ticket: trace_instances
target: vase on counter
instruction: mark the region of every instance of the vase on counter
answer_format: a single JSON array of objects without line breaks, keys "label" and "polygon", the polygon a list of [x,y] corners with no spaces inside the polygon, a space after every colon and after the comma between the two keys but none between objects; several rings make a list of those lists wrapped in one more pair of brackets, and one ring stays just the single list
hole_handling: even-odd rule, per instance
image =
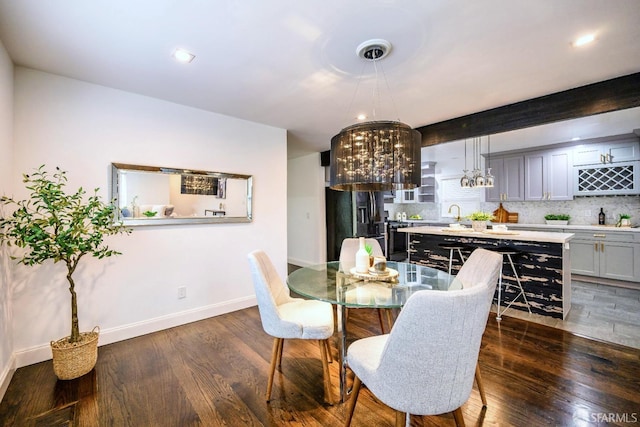
[{"label": "vase on counter", "polygon": [[359,248],[356,254],[355,264],[356,272],[361,273],[368,273],[370,265],[370,256],[365,247],[365,238],[360,236],[359,241]]},{"label": "vase on counter", "polygon": [[473,220],[471,221],[472,225],[472,229],[476,232],[482,232],[486,230],[487,228],[487,221]]}]

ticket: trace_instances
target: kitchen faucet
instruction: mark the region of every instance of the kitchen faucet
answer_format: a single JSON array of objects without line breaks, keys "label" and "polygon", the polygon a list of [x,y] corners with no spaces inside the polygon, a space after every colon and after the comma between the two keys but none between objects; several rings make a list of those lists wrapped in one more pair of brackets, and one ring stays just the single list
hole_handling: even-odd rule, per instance
[{"label": "kitchen faucet", "polygon": [[455,207],[458,209],[457,215],[455,218],[456,222],[460,222],[461,216],[460,217],[461,210],[460,206],[456,204],[451,204],[448,209],[448,213],[452,213],[452,208]]}]

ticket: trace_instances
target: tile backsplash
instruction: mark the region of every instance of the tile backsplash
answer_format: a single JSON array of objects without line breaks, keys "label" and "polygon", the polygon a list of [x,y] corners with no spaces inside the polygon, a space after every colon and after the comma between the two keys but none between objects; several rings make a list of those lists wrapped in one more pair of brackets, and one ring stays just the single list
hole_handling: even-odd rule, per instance
[{"label": "tile backsplash", "polygon": [[[632,224],[640,224],[640,196],[599,196],[595,197],[577,197],[573,200],[569,201],[511,202],[503,202],[503,207],[508,211],[519,215],[519,223],[528,224],[545,224],[544,215],[549,214],[567,214],[571,215],[570,224],[577,225],[590,225],[598,223],[598,214],[602,206],[606,215],[606,224],[615,224],[618,219],[618,215],[624,213],[630,214]],[[385,204],[385,208],[388,212],[390,218],[395,218],[396,212],[406,212],[407,216],[420,215],[423,219],[448,222],[452,219],[440,217],[440,203],[407,203],[405,204]],[[492,212],[498,208],[499,203],[483,202],[479,204],[482,210]],[[462,216],[467,215],[471,212],[463,212]]]}]

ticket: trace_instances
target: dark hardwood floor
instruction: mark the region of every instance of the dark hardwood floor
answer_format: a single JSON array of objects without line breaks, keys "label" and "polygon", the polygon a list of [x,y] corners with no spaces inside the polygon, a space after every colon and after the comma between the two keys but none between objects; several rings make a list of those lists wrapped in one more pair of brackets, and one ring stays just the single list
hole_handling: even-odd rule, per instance
[{"label": "dark hardwood floor", "polygon": [[[277,372],[271,404],[264,400],[272,341],[263,331],[256,307],[100,347],[98,363],[94,371],[77,380],[57,382],[49,361],[18,369],[0,405],[0,424],[7,426],[242,426],[256,425],[335,426],[343,423],[345,404],[323,405],[322,370],[316,343],[304,341],[286,341],[281,372]],[[620,425],[640,419],[640,350],[586,339],[562,330],[507,317],[498,323],[493,315],[489,319],[480,354],[480,364],[489,405],[483,410],[476,388],[462,409],[467,425],[533,426]],[[362,389],[352,426],[393,426],[395,418],[394,412]],[[377,319],[373,310],[350,310],[349,329],[353,339],[378,333]],[[411,426],[455,426],[452,415],[411,418]],[[330,367],[335,397],[338,393],[338,364],[335,360]]]}]

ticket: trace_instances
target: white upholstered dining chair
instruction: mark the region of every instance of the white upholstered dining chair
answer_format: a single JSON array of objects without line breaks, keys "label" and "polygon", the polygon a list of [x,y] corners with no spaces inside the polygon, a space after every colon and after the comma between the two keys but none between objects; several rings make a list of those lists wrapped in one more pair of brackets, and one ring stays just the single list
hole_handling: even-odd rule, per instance
[{"label": "white upholstered dining chair", "polygon": [[[345,238],[341,245],[340,255],[339,259],[341,271],[348,272],[355,266],[355,261],[356,253],[359,248],[359,238]],[[365,238],[365,244],[371,245],[372,251],[371,256],[384,256],[384,253],[380,245],[379,241],[373,238]],[[377,309],[378,319],[382,333],[385,333],[385,323],[382,309]],[[391,311],[387,309],[383,311],[385,312],[389,330],[393,322]]]},{"label": "white upholstered dining chair", "polygon": [[[496,261],[495,252],[486,250],[478,250],[476,249],[469,257],[466,263],[460,269],[455,278],[462,284],[463,289],[467,289],[478,284],[478,278],[484,277],[488,277],[487,283],[492,283],[499,280],[500,272],[502,268],[502,260],[500,260],[500,267],[497,271],[492,268]],[[480,370],[478,363],[476,366],[475,378],[476,382],[483,406],[487,406],[487,401]]]},{"label": "white upholstered dining chair", "polygon": [[361,384],[364,383],[379,400],[397,411],[396,426],[405,426],[406,413],[418,415],[434,415],[452,412],[458,426],[464,426],[461,407],[469,398],[473,384],[482,336],[485,329],[502,261],[501,256],[485,249],[476,249],[467,262],[482,262],[483,268],[477,270],[473,277],[464,274],[463,278],[470,280],[469,285],[460,290],[450,291],[419,291],[411,296],[402,310],[389,334],[357,340],[348,348],[347,359],[349,366],[355,375],[352,396],[348,406],[345,427],[350,425]]},{"label": "white upholstered dining chair", "polygon": [[299,339],[318,340],[323,371],[324,400],[328,403],[333,403],[328,363],[330,356],[330,347],[329,338],[333,335],[334,329],[333,311],[330,303],[291,297],[288,289],[282,281],[266,253],[262,251],[253,251],[248,255],[261,319],[263,328],[266,333],[274,337],[270,368],[266,394],[266,401],[270,400],[276,366],[281,366],[284,339]]}]

